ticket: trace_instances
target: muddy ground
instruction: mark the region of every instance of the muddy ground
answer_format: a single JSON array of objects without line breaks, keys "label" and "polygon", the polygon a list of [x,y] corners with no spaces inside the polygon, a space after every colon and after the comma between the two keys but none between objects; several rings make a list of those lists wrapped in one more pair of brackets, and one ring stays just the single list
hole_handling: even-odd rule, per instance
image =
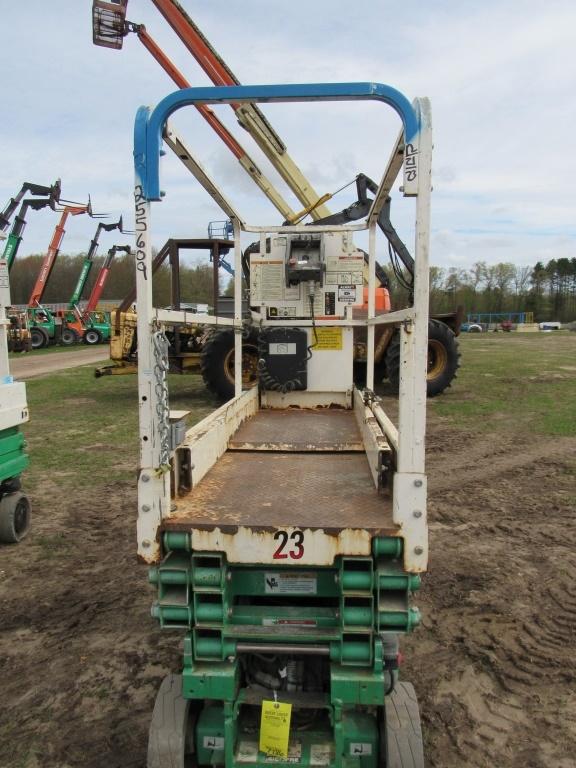
[{"label": "muddy ground", "polygon": [[[490,767],[501,768],[569,768],[576,765],[576,547],[574,438],[553,438],[523,441],[497,434],[476,434],[448,425],[431,410],[428,439],[430,495],[431,565],[416,601],[424,616],[421,628],[404,642],[404,677],[415,682],[421,704],[428,765],[432,768]],[[165,673],[179,669],[181,634],[162,631],[148,613],[154,594],[146,582],[146,569],[135,562],[135,483],[129,480],[93,490],[80,484],[62,496],[57,483],[47,480],[33,496],[34,531],[24,543],[0,550],[0,767],[5,768],[144,768],[148,724],[157,687]]]}]

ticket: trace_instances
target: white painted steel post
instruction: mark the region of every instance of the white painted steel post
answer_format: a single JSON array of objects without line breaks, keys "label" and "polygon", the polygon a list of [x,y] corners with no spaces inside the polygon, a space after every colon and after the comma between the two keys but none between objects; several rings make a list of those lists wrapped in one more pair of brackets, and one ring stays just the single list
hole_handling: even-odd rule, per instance
[{"label": "white painted steel post", "polygon": [[[376,280],[375,275],[376,253],[376,222],[371,220],[369,230],[369,260],[368,293],[368,300],[367,317],[368,321],[375,317],[375,296]],[[374,354],[375,326],[368,323],[367,330],[367,360],[366,385],[368,390],[374,390]]]},{"label": "white painted steel post", "polygon": [[170,502],[169,473],[162,471],[160,464],[160,427],[157,408],[158,398],[154,375],[155,366],[151,325],[153,312],[152,285],[152,245],[150,236],[151,214],[151,204],[145,198],[137,178],[135,189],[135,205],[136,241],[135,258],[137,301],[138,372],[140,462],[138,484],[138,517],[137,522],[138,556],[147,562],[154,562],[160,557],[160,547],[157,534],[162,518],[168,511]]},{"label": "white painted steel post", "polygon": [[235,263],[234,286],[234,307],[235,329],[235,363],[234,367],[235,385],[235,397],[239,396],[242,392],[242,265],[241,242],[241,229],[239,219],[233,218],[234,232],[234,245]]},{"label": "white painted steel post", "polygon": [[412,166],[417,168],[417,178],[410,179],[417,189],[416,208],[415,261],[414,280],[414,322],[401,327],[399,414],[397,471],[394,480],[394,495],[393,512],[394,522],[401,525],[405,539],[404,566],[410,572],[424,571],[427,565],[428,547],[426,502],[427,486],[425,471],[426,386],[429,301],[429,256],[432,142],[430,105],[428,99],[418,99],[417,104],[421,120],[420,136],[417,147],[410,145],[415,160]]},{"label": "white painted steel post", "polygon": [[428,324],[429,308],[429,257],[432,141],[430,111],[428,100],[419,100],[422,124],[418,152],[418,191],[416,201],[415,266],[414,277],[414,323],[402,327],[400,379],[399,425],[400,453],[398,467],[399,472],[424,472],[425,461],[426,388]]}]

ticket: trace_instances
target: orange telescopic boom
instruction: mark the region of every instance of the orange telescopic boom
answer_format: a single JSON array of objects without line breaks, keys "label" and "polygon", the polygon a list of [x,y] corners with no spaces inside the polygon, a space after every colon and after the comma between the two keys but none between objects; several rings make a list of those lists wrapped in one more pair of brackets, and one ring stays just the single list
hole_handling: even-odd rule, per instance
[{"label": "orange telescopic boom", "polygon": [[[314,220],[330,215],[329,209],[323,204],[321,196],[315,191],[300,169],[288,154],[287,148],[259,108],[254,104],[237,104],[231,103],[241,126],[247,130],[298,199],[310,213]],[[233,86],[241,83],[203,34],[185,10],[177,0],[151,0],[214,84],[218,86]]]},{"label": "orange telescopic boom", "polygon": [[[177,68],[168,58],[153,39],[148,33],[143,25],[138,25],[136,29],[137,36],[144,46],[158,62],[180,89],[191,88],[191,85]],[[209,106],[203,105],[196,105],[196,108],[217,134],[239,160],[247,154],[234,137],[217,117]]]},{"label": "orange telescopic boom", "polygon": [[108,214],[97,214],[93,213],[90,201],[86,205],[70,204],[66,205],[59,209],[61,213],[60,221],[56,226],[46,254],[42,263],[41,268],[30,296],[28,303],[29,308],[39,307],[48,281],[53,269],[63,239],[65,234],[65,226],[68,216],[75,216],[87,213],[92,218],[104,218]]},{"label": "orange telescopic boom", "polygon": [[[308,212],[316,219],[329,214],[324,202],[326,198],[318,195],[288,154],[285,146],[259,109],[253,104],[231,105],[235,110],[239,122],[252,136]],[[143,44],[173,80],[179,88],[188,88],[192,86],[150,36],[143,25],[135,24],[126,20],[127,0],[119,0],[113,3],[106,0],[93,0],[93,41],[96,45],[118,49],[122,48],[124,37],[130,32],[136,33]],[[153,0],[156,6],[215,84],[222,85],[239,85],[238,80],[178,3]],[[217,117],[211,108],[204,105],[196,105],[198,110],[235,156],[244,169],[281,214],[286,221],[293,221],[299,217],[263,173],[241,145]]]},{"label": "orange telescopic boom", "polygon": [[65,225],[69,215],[75,216],[88,212],[89,206],[65,206],[62,210],[62,214],[59,222],[56,226],[46,254],[42,263],[41,268],[32,291],[27,305],[32,308],[40,305],[43,294],[57,258],[62,240],[65,234]]}]

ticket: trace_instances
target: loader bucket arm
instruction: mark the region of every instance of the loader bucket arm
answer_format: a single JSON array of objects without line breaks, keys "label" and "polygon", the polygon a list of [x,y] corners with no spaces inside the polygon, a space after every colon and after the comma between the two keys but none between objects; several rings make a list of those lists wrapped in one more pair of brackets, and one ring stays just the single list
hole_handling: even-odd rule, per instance
[{"label": "loader bucket arm", "polygon": [[16,196],[9,201],[4,209],[0,214],[0,231],[4,232],[8,227],[12,217],[19,204],[27,193],[37,196],[45,195],[58,200],[60,193],[60,181],[58,180],[55,184],[49,187],[43,186],[28,182],[25,182]]},{"label": "loader bucket arm", "polygon": [[116,253],[120,251],[131,254],[131,247],[127,245],[123,246],[114,245],[108,252],[107,256],[101,268],[91,293],[88,299],[86,307],[82,315],[82,321],[85,322],[96,308],[99,302],[111,269],[112,262]]},{"label": "loader bucket arm", "polygon": [[60,246],[65,234],[65,225],[69,215],[75,216],[90,212],[88,204],[81,206],[65,206],[62,210],[59,222],[56,226],[46,254],[44,258],[33,288],[28,301],[28,307],[33,308],[40,305],[48,281],[51,274],[57,257],[59,252]]},{"label": "loader bucket arm", "polygon": [[[357,201],[342,211],[310,223],[309,226],[331,224],[338,225],[343,224],[361,219],[367,215],[373,202],[368,196],[367,192],[376,193],[378,186],[375,182],[364,174],[359,174],[356,180],[357,186]],[[385,201],[378,218],[378,226],[386,237],[391,247],[401,260],[409,275],[413,278],[414,272],[414,260],[404,243],[399,236],[391,222],[390,215],[391,200],[388,196]],[[383,270],[381,274],[377,274],[378,279],[382,281]]]},{"label": "loader bucket arm", "polygon": [[7,261],[9,271],[11,270],[21,243],[26,223],[26,216],[29,209],[38,210],[47,207],[55,208],[54,196],[46,198],[28,198],[24,199],[16,216],[5,246],[2,258]]},{"label": "loader bucket arm", "polygon": [[97,227],[96,232],[92,240],[87,254],[84,260],[78,280],[72,295],[69,301],[68,308],[74,310],[81,298],[93,265],[93,261],[98,247],[100,234],[103,230],[109,232],[119,228],[121,232],[123,227],[122,216],[118,221],[113,223],[107,224],[100,222]]}]

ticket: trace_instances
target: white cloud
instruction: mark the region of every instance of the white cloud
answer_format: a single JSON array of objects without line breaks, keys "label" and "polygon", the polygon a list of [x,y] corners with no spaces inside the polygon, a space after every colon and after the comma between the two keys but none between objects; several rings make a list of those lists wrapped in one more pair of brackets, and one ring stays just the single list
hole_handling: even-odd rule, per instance
[{"label": "white cloud", "polygon": [[[185,6],[243,82],[292,82],[374,80],[390,83],[408,94],[428,95],[432,100],[435,136],[432,259],[437,264],[469,266],[479,259],[523,264],[560,255],[575,256],[574,183],[576,164],[569,133],[576,120],[576,62],[572,53],[576,6],[568,0],[517,0],[513,3],[445,0],[429,4],[409,3],[399,15],[397,3],[359,0],[353,6],[337,7],[331,2],[293,3],[289,10],[264,0],[248,0],[240,5],[219,0],[209,3],[183,1]],[[3,9],[2,67],[4,82],[0,143],[3,171],[0,181],[0,207],[18,188],[24,179],[47,184],[62,175],[65,196],[83,200],[90,191],[96,208],[131,218],[133,116],[141,103],[155,103],[174,87],[132,34],[120,53],[91,46],[90,3],[60,0],[60,14],[42,0],[29,0]],[[319,193],[332,192],[362,170],[378,179],[399,124],[379,105],[364,104],[266,105],[264,110]],[[250,222],[276,223],[279,217],[197,115],[176,118],[192,148]],[[171,235],[204,236],[207,222],[222,215],[207,196],[174,161],[165,163],[163,183],[169,193],[164,203],[154,208],[157,245]],[[130,0],[128,18],[143,24],[195,86],[209,81],[148,0]],[[249,136],[237,127],[232,113],[222,108],[217,112],[295,209],[298,204]],[[51,233],[50,216],[31,213],[22,253],[45,248]],[[86,248],[95,225],[81,218],[72,221],[62,251]],[[410,244],[411,204],[397,200],[393,209],[398,228]],[[332,202],[333,210],[353,201],[348,190]]]}]

